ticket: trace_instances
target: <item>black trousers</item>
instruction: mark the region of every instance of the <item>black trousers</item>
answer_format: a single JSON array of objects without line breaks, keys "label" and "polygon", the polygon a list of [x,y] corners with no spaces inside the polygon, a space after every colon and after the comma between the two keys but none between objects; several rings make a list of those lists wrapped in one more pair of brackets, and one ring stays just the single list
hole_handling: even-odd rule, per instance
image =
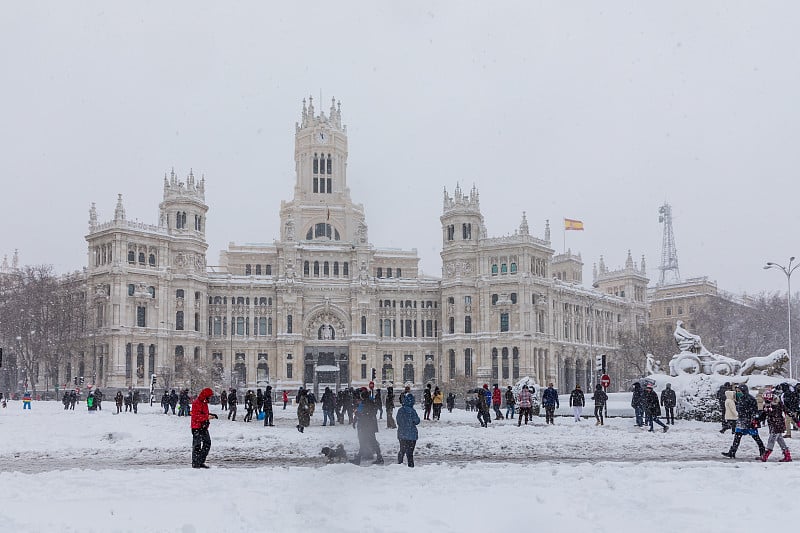
[{"label": "black trousers", "polygon": [[519,407],[519,413],[518,426],[522,425],[523,418],[524,416],[524,422],[527,426],[529,419],[532,423],[532,407]]},{"label": "black trousers", "polygon": [[594,415],[597,421],[601,423],[601,425],[604,421],[604,405],[600,404],[594,406]]},{"label": "black trousers", "polygon": [[382,456],[379,444],[376,438],[376,434],[369,431],[358,431],[359,446],[359,451],[357,455],[358,459],[370,457],[375,454],[379,460]]},{"label": "black trousers", "polygon": [[[744,433],[734,433],[734,439],[729,452],[734,456],[740,444],[743,434]],[[765,451],[765,447],[763,442],[758,434],[753,434],[755,435],[751,435],[756,443],[759,449],[759,455],[763,456]]]},{"label": "black trousers", "polygon": [[489,412],[487,411],[482,411],[478,410],[478,414],[477,417],[482,427],[487,427],[487,424],[491,422],[491,416]]},{"label": "black trousers", "polygon": [[665,406],[665,418],[668,424],[674,425],[674,407]]},{"label": "black trousers", "polygon": [[264,426],[272,426],[273,424],[273,413],[272,409],[269,409],[264,411]]},{"label": "black trousers", "polygon": [[192,466],[198,466],[204,464],[210,450],[211,444],[211,440],[209,432],[207,428],[200,428],[196,429],[192,429],[193,440],[192,459]]},{"label": "black trousers", "polygon": [[409,467],[414,467],[414,459],[413,455],[415,448],[416,444],[416,440],[399,440],[400,444],[400,449],[398,453],[398,464],[402,464],[404,456],[407,457],[407,462]]}]

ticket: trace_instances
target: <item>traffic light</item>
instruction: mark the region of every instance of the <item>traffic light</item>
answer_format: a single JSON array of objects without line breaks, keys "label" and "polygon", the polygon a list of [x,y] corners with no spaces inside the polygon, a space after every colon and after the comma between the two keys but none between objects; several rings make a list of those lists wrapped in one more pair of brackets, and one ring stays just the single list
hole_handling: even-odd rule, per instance
[{"label": "traffic light", "polygon": [[0,369],[2,366],[2,361],[3,351],[2,347],[0,347]]},{"label": "traffic light", "polygon": [[151,387],[155,387],[157,382],[157,377],[154,373],[152,376],[151,374]]},{"label": "traffic light", "polygon": [[605,357],[601,355],[597,355],[596,358],[596,371],[598,372],[602,372],[603,370],[603,357]]},{"label": "traffic light", "polygon": [[73,378],[73,382],[76,387],[78,384],[78,378],[77,376]]},{"label": "traffic light", "polygon": [[79,380],[80,384],[80,385],[84,385],[84,376],[80,376]]},{"label": "traffic light", "polygon": [[373,368],[371,370],[371,379],[374,381],[376,378],[376,370],[377,369]]}]

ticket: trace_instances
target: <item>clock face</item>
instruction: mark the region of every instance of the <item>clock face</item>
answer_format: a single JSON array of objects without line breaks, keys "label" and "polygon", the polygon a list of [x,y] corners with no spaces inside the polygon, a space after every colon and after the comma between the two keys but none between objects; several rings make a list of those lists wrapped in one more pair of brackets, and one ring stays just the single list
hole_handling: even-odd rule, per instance
[{"label": "clock face", "polygon": [[328,142],[328,137],[326,133],[324,132],[318,132],[316,136],[316,139],[318,143],[324,144]]}]

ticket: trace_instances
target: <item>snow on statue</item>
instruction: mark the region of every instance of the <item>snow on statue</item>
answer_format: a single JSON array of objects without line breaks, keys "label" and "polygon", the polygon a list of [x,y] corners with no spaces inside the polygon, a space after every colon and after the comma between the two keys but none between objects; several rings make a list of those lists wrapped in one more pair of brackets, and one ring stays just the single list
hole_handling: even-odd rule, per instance
[{"label": "snow on statue", "polygon": [[722,355],[714,354],[705,348],[701,340],[700,336],[692,334],[683,327],[683,322],[678,319],[674,335],[675,341],[682,353],[674,355],[669,363],[670,375],[675,376],[686,374],[710,374],[733,375],[738,374],[741,367],[741,362]]},{"label": "snow on statue", "polygon": [[789,362],[788,352],[784,349],[779,349],[766,356],[760,357],[752,357],[745,360],[742,365],[740,375],[750,375],[756,373],[768,375],[784,375],[786,372],[783,367],[784,364]]}]

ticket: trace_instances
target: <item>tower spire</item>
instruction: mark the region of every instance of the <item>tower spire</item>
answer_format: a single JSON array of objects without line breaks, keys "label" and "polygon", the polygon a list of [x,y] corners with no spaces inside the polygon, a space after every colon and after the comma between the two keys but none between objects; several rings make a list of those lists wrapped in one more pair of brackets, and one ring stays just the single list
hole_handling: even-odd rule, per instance
[{"label": "tower spire", "polygon": [[673,231],[671,207],[667,202],[659,208],[659,222],[664,224],[663,232],[662,245],[661,263],[659,267],[660,275],[658,285],[663,285],[669,282],[677,283],[680,282],[680,277],[676,245]]}]

